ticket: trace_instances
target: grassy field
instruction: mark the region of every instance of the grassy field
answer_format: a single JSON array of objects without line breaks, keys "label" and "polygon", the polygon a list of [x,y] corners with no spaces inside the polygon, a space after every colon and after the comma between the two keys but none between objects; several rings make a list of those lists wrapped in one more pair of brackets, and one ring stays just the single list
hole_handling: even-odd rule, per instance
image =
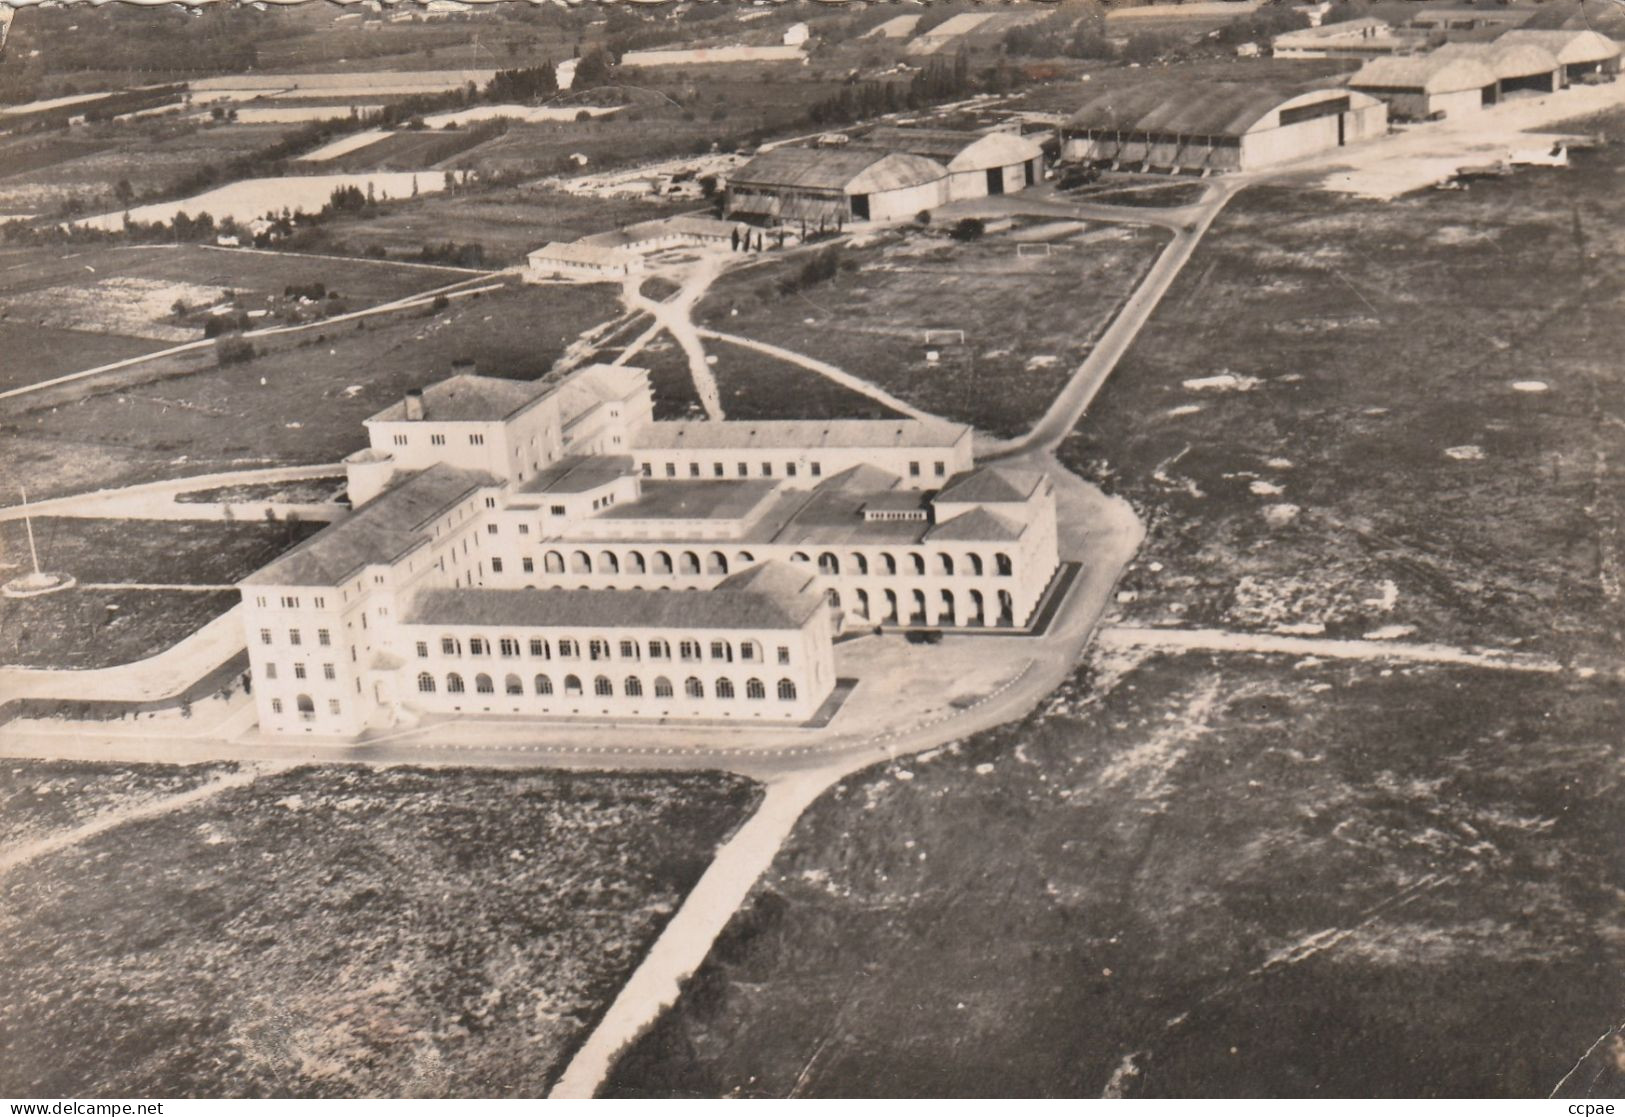
[{"label": "grassy field", "polygon": [[450,195],[427,195],[383,207],[375,217],[337,217],[300,236],[298,245],[314,250],[358,254],[381,249],[393,258],[414,256],[425,246],[448,242],[482,245],[488,266],[522,263],[527,253],[552,240],[568,240],[638,222],[669,216],[683,209],[656,201],[584,198],[555,191],[536,189]]},{"label": "grassy field", "polygon": [[57,832],[77,827],[108,811],[134,806],[191,790],[217,776],[237,769],[233,762],[187,766],[8,759],[0,761],[0,854]]},{"label": "grassy field", "polygon": [[1613,789],[1621,756],[1616,722],[1620,687],[1457,669],[1402,669],[1198,656],[1092,663],[1033,716],[929,757],[863,772],[838,785],[811,809],[674,1009],[619,1062],[610,1092],[617,1095],[1004,1096],[1543,1096],[1618,1018],[1625,950],[1613,931],[1622,880]]},{"label": "grassy field", "polygon": [[[71,574],[81,583],[162,583],[192,585],[228,584],[237,581],[326,525],[318,523],[108,519],[46,516],[33,519],[34,540],[42,569]],[[25,525],[16,521],[0,522],[0,576],[9,576],[8,570],[26,569],[30,561]]]},{"label": "grassy field", "polygon": [[137,661],[164,651],[236,605],[241,599],[236,590],[204,591],[181,590],[75,589],[43,597],[20,599],[0,598],[0,665],[38,668],[93,669]]},{"label": "grassy field", "polygon": [[336,477],[278,482],[249,483],[194,490],[177,494],[175,498],[177,503],[219,503],[268,502],[292,504],[318,504],[330,502],[344,490],[344,482]]},{"label": "grassy field", "polygon": [[[797,275],[808,257],[801,253],[722,277],[701,305],[700,316],[713,328],[790,348],[866,378],[927,411],[1004,436],[1025,430],[1044,410],[1153,259],[1164,237],[1153,229],[1105,229],[1074,232],[1056,241],[1049,256],[1018,256],[1018,243],[999,233],[965,244],[909,229],[883,234],[858,247],[839,249],[844,266],[834,279],[785,295],[778,284]],[[926,331],[963,330],[964,341],[938,333],[939,360],[927,360]]]},{"label": "grassy field", "polygon": [[[333,297],[321,304],[332,312],[361,309],[462,280],[467,273],[449,269],[404,266],[380,261],[316,259],[295,254],[216,249],[197,245],[148,245],[63,251],[54,247],[5,252],[0,277],[0,341],[6,342],[7,361],[0,365],[0,388],[17,387],[202,338],[207,307],[233,303],[238,311],[266,311],[260,324],[305,319],[312,311],[284,297],[286,287],[322,284]],[[178,319],[173,309],[178,300],[193,310]]]},{"label": "grassy field", "polygon": [[26,485],[36,497],[263,464],[333,463],[366,443],[362,421],[409,389],[446,377],[454,360],[471,359],[484,374],[529,380],[544,375],[578,331],[617,315],[614,289],[603,286],[517,286],[504,291],[456,301],[443,311],[394,315],[367,329],[352,323],[300,334],[301,344],[242,363],[177,376],[127,391],[108,391],[68,404],[39,407],[0,421],[0,475]]},{"label": "grassy field", "polygon": [[899,414],[883,404],[802,367],[720,340],[706,339],[707,354],[717,357],[713,370],[728,418],[742,420],[861,418],[894,418]]},{"label": "grassy field", "polygon": [[[1609,308],[1625,294],[1619,230],[1625,207],[1613,185],[1625,155],[1609,147],[1561,173],[1524,172],[1502,182],[1378,203],[1276,189],[1248,190],[1227,209],[1062,451],[1067,464],[1129,497],[1150,524],[1149,539],[1124,585],[1138,595],[1131,617],[1255,629],[1300,626],[1346,635],[1413,629],[1420,638],[1528,647],[1563,655],[1618,655],[1620,631],[1618,527],[1625,442],[1617,403],[1625,326]],[[1576,230],[1587,245],[1583,268],[1576,250]]]},{"label": "grassy field", "polygon": [[716,846],[753,809],[759,790],[747,780],[715,774],[605,775],[328,767],[271,775],[185,811],[134,823],[11,871],[0,885],[0,1014],[7,1020],[0,1086],[8,1095],[229,1096],[541,1096],[708,862]]}]

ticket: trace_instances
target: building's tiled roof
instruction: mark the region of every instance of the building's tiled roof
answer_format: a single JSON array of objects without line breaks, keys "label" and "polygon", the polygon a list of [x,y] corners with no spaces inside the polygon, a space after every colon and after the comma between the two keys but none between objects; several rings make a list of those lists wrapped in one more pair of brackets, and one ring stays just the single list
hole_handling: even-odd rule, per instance
[{"label": "building's tiled roof", "polygon": [[1398,89],[1432,93],[1450,93],[1483,88],[1496,83],[1495,73],[1478,60],[1431,55],[1381,58],[1369,61],[1348,81],[1351,89]]},{"label": "building's tiled roof", "polygon": [[928,520],[866,520],[862,510],[875,494],[837,487],[821,487],[812,492],[806,500],[772,537],[772,542],[783,545],[813,547],[852,544],[907,546],[922,541],[930,525]]},{"label": "building's tiled roof", "polygon": [[895,488],[900,482],[900,478],[886,470],[868,463],[862,463],[839,472],[827,478],[820,484],[819,488],[843,488],[871,492],[875,492]]},{"label": "building's tiled roof", "polygon": [[646,450],[695,449],[711,450],[798,447],[821,448],[915,447],[924,448],[949,448],[968,435],[969,428],[961,424],[910,419],[882,420],[840,419],[832,420],[715,421],[653,422],[633,436],[633,448]]},{"label": "building's tiled roof", "polygon": [[[426,421],[500,421],[520,411],[549,393],[552,388],[541,383],[470,374],[459,374],[426,386],[423,390],[424,412]],[[368,422],[401,422],[406,420],[405,401],[400,400],[370,417]]]},{"label": "building's tiled roof", "polygon": [[728,176],[729,186],[746,185],[761,188],[800,189],[850,193],[876,193],[911,187],[943,179],[947,172],[942,165],[922,157],[875,148],[852,145],[844,147],[805,147],[783,146],[762,153]]},{"label": "building's tiled roof", "polygon": [[1457,42],[1442,44],[1434,53],[1434,57],[1452,57],[1473,59],[1487,66],[1500,79],[1512,79],[1552,73],[1561,65],[1550,51],[1533,43],[1507,43],[1504,37],[1493,42]]},{"label": "building's tiled roof", "polygon": [[991,465],[952,479],[939,493],[936,499],[940,503],[1021,503],[1027,501],[1044,480],[1044,473]]},{"label": "building's tiled roof", "polygon": [[1068,121],[1068,127],[1084,130],[1107,130],[1133,133],[1144,132],[1186,136],[1241,136],[1283,105],[1313,91],[1255,83],[1167,80],[1100,92],[1086,100]]},{"label": "building's tiled roof", "polygon": [[528,259],[532,266],[542,266],[554,262],[613,268],[623,268],[629,264],[631,256],[625,249],[618,246],[577,241],[573,242],[552,242],[528,254]]},{"label": "building's tiled roof", "polygon": [[347,517],[332,524],[242,581],[246,585],[333,587],[343,583],[367,565],[392,562],[429,539],[428,525],[447,509],[480,487],[495,485],[497,481],[483,473],[437,464],[394,485]]},{"label": "building's tiled roof", "polygon": [[636,465],[629,456],[569,456],[541,472],[522,486],[519,492],[541,494],[551,493],[564,494],[587,492],[634,473]]},{"label": "building's tiled roof", "polygon": [[901,127],[880,127],[863,137],[863,144],[929,158],[948,167],[950,171],[959,172],[1002,167],[1024,162],[1042,155],[1042,145],[1035,140],[1008,132],[977,133],[945,129]]},{"label": "building's tiled roof", "polygon": [[984,508],[975,508],[944,523],[932,527],[925,537],[930,542],[1012,542],[1020,539],[1025,529],[1023,525],[1008,517]]},{"label": "building's tiled roof", "polygon": [[498,628],[543,627],[607,630],[628,628],[688,631],[799,629],[823,605],[824,599],[813,584],[814,571],[800,571],[783,563],[764,563],[728,578],[710,590],[689,592],[642,590],[500,590],[477,588],[443,588],[420,591],[403,621],[409,625],[456,626],[473,625]]},{"label": "building's tiled roof", "polygon": [[1607,37],[1592,30],[1518,30],[1506,31],[1496,42],[1507,46],[1528,44],[1538,46],[1550,52],[1565,65],[1604,61],[1620,57],[1621,47]]}]

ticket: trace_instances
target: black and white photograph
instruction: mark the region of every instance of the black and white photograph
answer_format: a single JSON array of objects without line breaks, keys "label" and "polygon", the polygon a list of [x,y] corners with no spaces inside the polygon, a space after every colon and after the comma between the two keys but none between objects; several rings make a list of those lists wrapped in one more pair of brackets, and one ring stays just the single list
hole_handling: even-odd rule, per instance
[{"label": "black and white photograph", "polygon": [[0,0],[0,1095],[8,1114],[163,1113],[192,1101],[487,1100],[1059,1099],[1529,1101],[1550,1117],[1608,1117],[1625,1086],[1625,2],[1583,0]]}]

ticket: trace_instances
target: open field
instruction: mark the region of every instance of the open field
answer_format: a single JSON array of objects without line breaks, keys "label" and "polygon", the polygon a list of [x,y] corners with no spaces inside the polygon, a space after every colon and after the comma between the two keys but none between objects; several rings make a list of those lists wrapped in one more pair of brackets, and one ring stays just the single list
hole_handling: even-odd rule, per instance
[{"label": "open field", "polygon": [[[205,164],[223,164],[272,146],[289,134],[293,126],[268,124],[180,124],[165,120],[141,124],[92,126],[83,141],[77,133],[42,143],[30,160],[35,167],[10,174],[11,163],[0,161],[6,173],[0,179],[0,213],[16,212],[54,214],[66,197],[77,197],[90,206],[115,207],[114,188],[121,179],[129,182],[136,195],[168,190]],[[92,149],[73,158],[58,159],[53,156],[72,150],[89,140]]]},{"label": "open field", "polygon": [[51,834],[74,828],[107,811],[139,805],[190,790],[238,767],[234,762],[185,766],[149,764],[106,764],[76,761],[7,760],[0,760],[0,854]]},{"label": "open field", "polygon": [[[723,276],[701,304],[700,315],[711,328],[790,348],[863,377],[927,411],[1004,436],[1025,430],[1043,411],[1153,260],[1165,238],[1156,230],[1107,228],[1069,234],[1046,256],[1018,256],[1018,244],[1003,233],[964,243],[906,228],[866,238],[862,247],[836,249],[842,264],[835,278],[786,295],[779,281],[797,277],[809,257],[803,253]],[[932,331],[939,359],[928,359],[926,331]]]},{"label": "open field", "polygon": [[[192,520],[99,519],[43,516],[32,518],[33,537],[42,569],[71,574],[81,583],[211,585],[233,584],[326,525],[317,523]],[[28,568],[30,560],[25,525],[17,520],[0,521],[0,577]]]},{"label": "open field", "polygon": [[760,792],[749,780],[716,774],[604,775],[325,767],[269,775],[188,809],[133,823],[8,872],[0,914],[0,1007],[9,1037],[0,1061],[0,1088],[10,1095],[227,1096],[540,1096],[705,867],[715,848],[751,810]]},{"label": "open field", "polygon": [[707,354],[718,358],[712,368],[728,418],[742,420],[866,418],[896,418],[898,413],[881,403],[800,366],[723,341],[705,339]]},{"label": "open field", "polygon": [[234,590],[206,591],[180,590],[90,589],[76,588],[41,597],[21,599],[0,598],[0,665],[43,668],[92,669],[132,662],[164,651],[237,604],[241,595]]},{"label": "open field", "polygon": [[1147,542],[1125,582],[1132,619],[1354,635],[1417,633],[1417,638],[1526,648],[1565,656],[1618,655],[1620,633],[1619,526],[1624,444],[1618,403],[1624,327],[1610,308],[1625,294],[1620,228],[1625,212],[1614,185],[1625,154],[1612,147],[1583,155],[1568,172],[1529,171],[1463,192],[1433,192],[1384,203],[1276,189],[1248,190],[1224,213],[1061,453],[1068,465],[1129,497],[1150,525]]},{"label": "open field", "polygon": [[299,235],[294,244],[303,249],[358,255],[379,248],[392,257],[413,257],[426,246],[448,242],[482,245],[489,267],[523,263],[526,253],[552,240],[567,240],[681,212],[686,208],[654,200],[594,199],[539,189],[522,191],[481,192],[431,196],[381,208],[372,216],[336,216]]},{"label": "open field", "polygon": [[195,219],[206,214],[218,221],[229,218],[241,224],[281,211],[317,213],[329,202],[335,189],[351,187],[376,194],[381,202],[445,190],[444,175],[435,171],[386,172],[281,176],[242,179],[178,201],[153,203],[101,214],[75,222],[85,227],[115,232],[122,228],[126,215],[133,221],[168,223],[182,212]]},{"label": "open field", "polygon": [[872,769],[840,783],[813,806],[677,1004],[618,1064],[610,1094],[671,1096],[1286,1096],[1543,1097],[1618,1017],[1625,949],[1614,932],[1622,883],[1613,788],[1621,756],[1616,720],[1621,688],[1494,672],[1189,656],[1089,664],[1035,715],[925,758]]},{"label": "open field", "polygon": [[[303,255],[215,249],[193,245],[145,245],[67,251],[56,248],[19,249],[0,255],[0,339],[9,339],[0,388],[16,387],[202,338],[207,307],[231,304],[239,310],[272,315],[271,321],[301,321],[312,311],[285,298],[286,287],[321,284],[332,298],[322,305],[329,310],[364,308],[464,279],[467,274],[456,270],[398,266],[382,261],[313,259]],[[173,308],[179,300],[195,310],[177,319]]]},{"label": "open field", "polygon": [[330,502],[345,489],[345,482],[338,478],[317,478],[305,480],[242,484],[195,490],[176,494],[176,503],[226,503],[269,502],[289,504],[317,504]]},{"label": "open field", "polygon": [[0,421],[0,475],[25,485],[36,498],[158,479],[261,465],[332,463],[367,443],[362,421],[412,387],[421,387],[447,375],[454,360],[472,359],[482,373],[519,379],[541,377],[580,331],[619,314],[613,287],[521,286],[453,302],[442,311],[423,310],[301,333],[293,343],[246,362],[181,374],[126,390],[105,390],[70,403],[36,406]]}]

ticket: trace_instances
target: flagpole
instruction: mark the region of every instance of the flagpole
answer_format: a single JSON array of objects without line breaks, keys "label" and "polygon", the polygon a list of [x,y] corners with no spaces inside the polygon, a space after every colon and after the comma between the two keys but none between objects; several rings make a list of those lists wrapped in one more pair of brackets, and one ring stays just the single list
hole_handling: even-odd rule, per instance
[{"label": "flagpole", "polygon": [[31,557],[36,576],[40,575],[40,570],[34,536],[32,531],[31,518],[27,511],[27,501],[26,489],[20,489],[22,496],[22,502],[24,509],[25,528],[27,533]]}]

